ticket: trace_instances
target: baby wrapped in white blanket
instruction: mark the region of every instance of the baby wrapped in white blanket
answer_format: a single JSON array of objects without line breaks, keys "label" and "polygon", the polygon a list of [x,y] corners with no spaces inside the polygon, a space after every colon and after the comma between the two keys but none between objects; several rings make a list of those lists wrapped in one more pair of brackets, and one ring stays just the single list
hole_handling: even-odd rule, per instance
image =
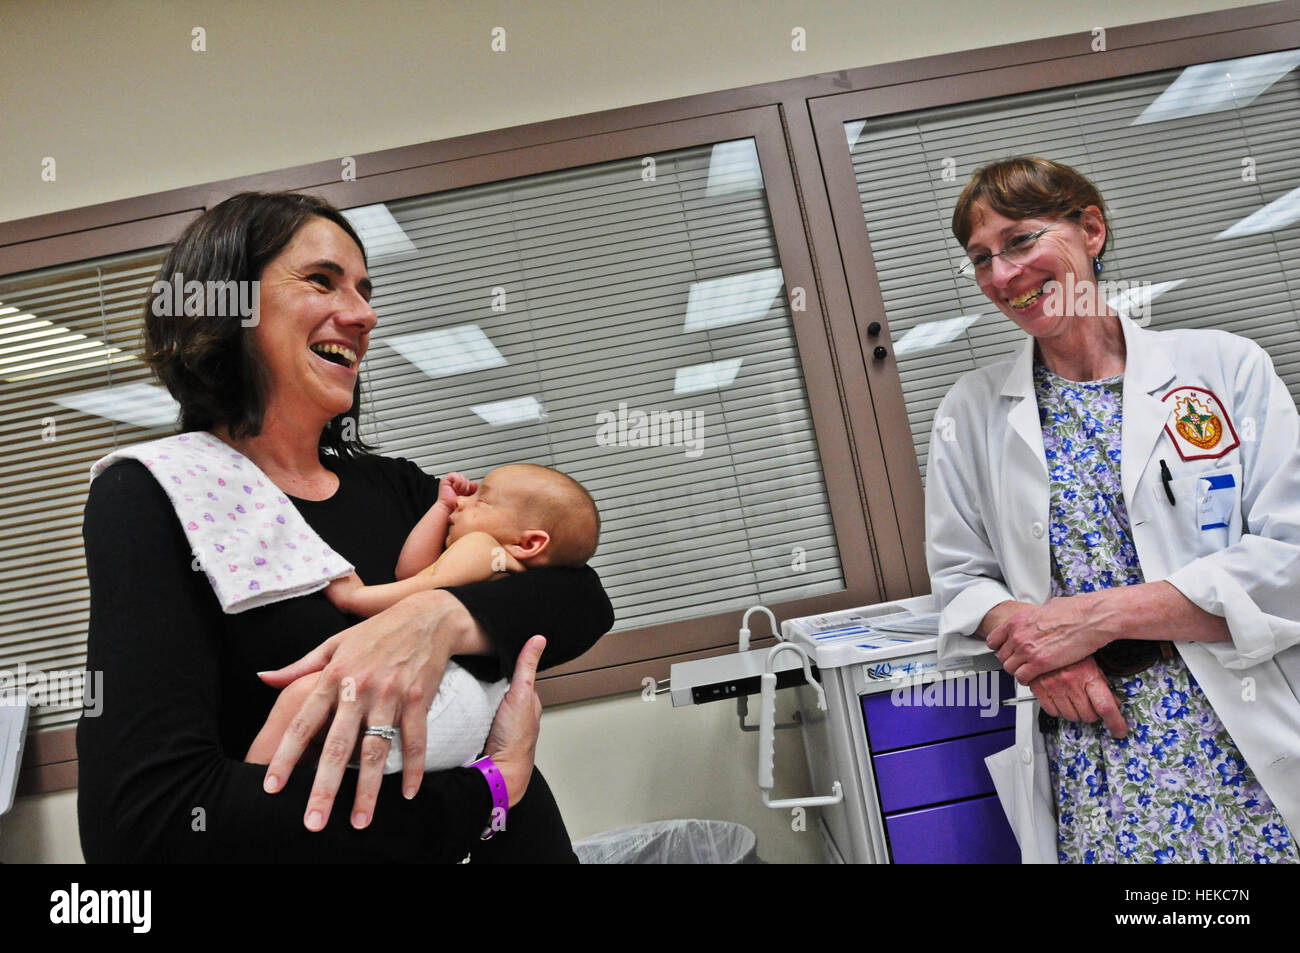
[{"label": "baby wrapped in white blanket", "polygon": [[[367,587],[354,572],[330,582],[325,593],[339,609],[364,617],[375,615],[417,591],[467,584],[538,566],[583,566],[595,550],[599,522],[594,503],[582,485],[555,470],[529,464],[501,466],[476,485],[458,473],[449,474],[440,482],[438,499],[407,538],[396,568],[397,582]],[[465,765],[478,757],[509,682],[481,682],[459,665],[450,661],[426,719],[425,771],[439,770]],[[315,686],[317,673],[295,681],[283,691],[244,760],[254,763],[269,763],[291,721]],[[397,773],[402,767],[400,732],[390,745],[384,773]]]}]

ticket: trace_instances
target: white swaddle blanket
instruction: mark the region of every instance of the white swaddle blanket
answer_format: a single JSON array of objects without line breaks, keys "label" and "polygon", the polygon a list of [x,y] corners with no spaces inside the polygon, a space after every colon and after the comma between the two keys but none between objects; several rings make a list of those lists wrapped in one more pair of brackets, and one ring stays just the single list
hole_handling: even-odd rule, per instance
[{"label": "white swaddle blanket", "polygon": [[[146,466],[165,491],[183,528],[191,550],[213,588],[223,611],[231,614],[318,591],[335,578],[353,571],[354,567],[324,543],[284,493],[251,460],[211,434],[199,430],[115,450],[94,463],[89,474],[92,481],[113,464],[135,459]],[[483,683],[457,664],[450,661],[427,716],[426,771],[457,767],[477,757],[509,683]],[[391,744],[385,774],[401,770],[400,737]]]}]

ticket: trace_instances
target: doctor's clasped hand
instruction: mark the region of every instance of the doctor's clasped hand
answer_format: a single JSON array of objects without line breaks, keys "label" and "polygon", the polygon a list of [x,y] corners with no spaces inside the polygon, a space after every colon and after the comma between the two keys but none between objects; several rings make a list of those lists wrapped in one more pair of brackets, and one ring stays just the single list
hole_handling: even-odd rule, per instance
[{"label": "doctor's clasped hand", "polygon": [[1088,658],[1112,642],[1123,639],[1217,642],[1230,638],[1225,620],[1203,612],[1168,582],[1160,581],[1049,599],[1042,607],[1026,603],[1003,603],[1018,608],[997,620],[985,640],[1008,672],[1022,684],[1032,685],[1040,676]]},{"label": "doctor's clasped hand", "polygon": [[[1053,657],[1044,644],[1034,640],[1038,629],[1037,620],[1047,606],[1039,607],[1030,603],[1007,601],[990,610],[981,627],[992,629],[985,641],[997,654],[1006,671],[1028,686],[1048,715],[1071,721],[1093,723],[1101,720],[1115,737],[1125,737],[1128,728],[1108,681],[1089,652],[1077,658],[1078,648],[1060,639],[1060,630],[1052,627],[1053,647],[1064,652]],[[1029,678],[1017,671],[1028,667],[1025,662],[1007,662],[1014,654],[1034,655],[1034,665],[1045,667],[1042,673]],[[1048,603],[1067,602],[1064,598]]]}]

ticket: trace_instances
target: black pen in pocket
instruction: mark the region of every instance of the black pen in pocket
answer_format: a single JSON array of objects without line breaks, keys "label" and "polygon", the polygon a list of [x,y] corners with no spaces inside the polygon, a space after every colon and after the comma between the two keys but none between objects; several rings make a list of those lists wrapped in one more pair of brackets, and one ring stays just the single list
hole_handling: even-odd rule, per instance
[{"label": "black pen in pocket", "polygon": [[1160,459],[1161,475],[1161,480],[1166,494],[1171,505],[1175,505],[1175,499],[1171,487],[1172,475],[1164,459]]}]

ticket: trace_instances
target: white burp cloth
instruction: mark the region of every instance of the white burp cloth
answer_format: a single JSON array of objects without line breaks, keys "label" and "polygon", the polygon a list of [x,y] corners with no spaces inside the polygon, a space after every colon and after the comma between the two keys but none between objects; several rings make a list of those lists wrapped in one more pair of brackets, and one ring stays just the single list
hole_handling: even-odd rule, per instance
[{"label": "white burp cloth", "polygon": [[[449,662],[438,691],[426,715],[425,772],[445,770],[466,765],[476,759],[482,749],[497,710],[509,687],[509,682],[503,679],[494,683],[479,680],[455,662]],[[399,773],[403,768],[400,729],[391,743],[384,769],[385,774]]]},{"label": "white burp cloth", "polygon": [[91,468],[92,481],[113,464],[133,459],[147,467],[170,499],[196,560],[195,567],[204,571],[225,614],[232,614],[324,589],[330,580],[353,571],[352,565],[326,545],[283,492],[249,459],[208,432],[196,431],[118,449],[99,459]]}]

